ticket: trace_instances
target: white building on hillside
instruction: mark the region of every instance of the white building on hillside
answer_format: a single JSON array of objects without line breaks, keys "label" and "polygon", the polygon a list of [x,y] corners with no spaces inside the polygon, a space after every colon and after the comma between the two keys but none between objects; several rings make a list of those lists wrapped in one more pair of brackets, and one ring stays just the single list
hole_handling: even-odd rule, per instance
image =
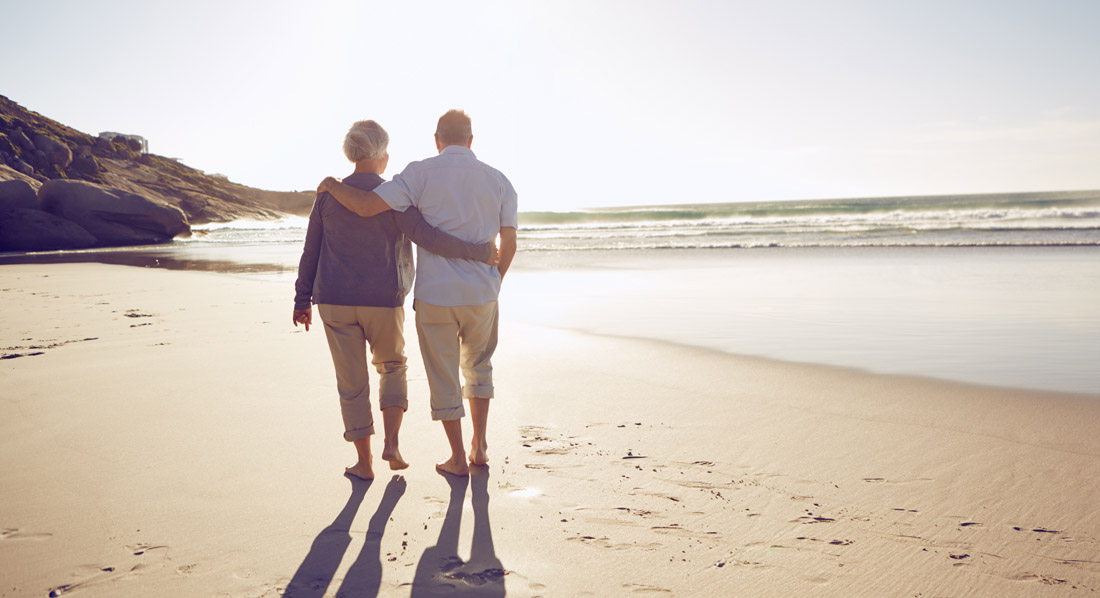
[{"label": "white building on hillside", "polygon": [[125,134],[114,132],[101,132],[98,137],[111,141],[117,137],[121,137],[133,141],[137,141],[140,145],[142,154],[148,153],[148,144],[146,139],[142,136]]}]

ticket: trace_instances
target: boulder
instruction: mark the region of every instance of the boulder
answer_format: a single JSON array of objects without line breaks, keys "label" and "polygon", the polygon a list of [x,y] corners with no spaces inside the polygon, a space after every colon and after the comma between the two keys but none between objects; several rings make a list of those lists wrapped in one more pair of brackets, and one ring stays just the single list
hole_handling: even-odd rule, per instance
[{"label": "boulder", "polygon": [[3,155],[12,157],[16,156],[18,152],[14,144],[6,133],[0,132],[0,155]]},{"label": "boulder", "polygon": [[20,157],[22,161],[31,166],[36,171],[44,171],[49,164],[45,158],[45,154],[40,150],[35,149],[30,151],[24,151]]},{"label": "boulder", "polygon": [[135,194],[82,181],[62,180],[51,180],[43,184],[38,194],[39,203],[43,209],[53,214],[75,222],[97,238],[99,246],[137,245],[168,242],[177,235],[190,232],[190,227],[183,212],[177,207],[154,201]]},{"label": "boulder", "polygon": [[50,164],[56,165],[62,169],[66,168],[71,164],[73,157],[71,149],[64,143],[50,136],[40,133],[35,135],[34,140],[35,147],[43,152],[45,160]]},{"label": "boulder", "polygon": [[30,176],[35,176],[35,171],[33,167],[17,157],[12,162],[10,166],[15,170],[25,175]]},{"label": "boulder", "polygon": [[78,149],[71,163],[71,169],[80,175],[93,176],[102,171],[101,165],[92,152],[90,147],[83,147]]},{"label": "boulder", "polygon": [[28,137],[27,137],[22,128],[16,128],[8,134],[12,141],[22,149],[23,151],[30,152],[34,151],[35,146]]},{"label": "boulder", "polygon": [[36,192],[30,184],[22,180],[5,180],[0,182],[0,210],[20,208],[21,209],[39,209]]},{"label": "boulder", "polygon": [[14,165],[0,164],[0,181],[19,180],[23,180],[33,187],[37,195],[37,189],[43,184],[33,176],[25,174],[15,169]]},{"label": "boulder", "polygon": [[94,147],[96,152],[100,155],[112,156],[114,151],[110,140],[102,137],[97,137],[94,141]]},{"label": "boulder", "polygon": [[21,208],[5,209],[0,208],[0,251],[39,251],[88,248],[97,245],[97,238],[78,225],[70,221],[37,209],[25,209]]}]

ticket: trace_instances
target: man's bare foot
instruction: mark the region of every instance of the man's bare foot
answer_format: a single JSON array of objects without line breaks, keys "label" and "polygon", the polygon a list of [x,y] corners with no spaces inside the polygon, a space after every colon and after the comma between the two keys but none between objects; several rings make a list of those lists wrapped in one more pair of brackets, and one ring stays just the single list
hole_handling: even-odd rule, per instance
[{"label": "man's bare foot", "polygon": [[438,472],[459,476],[469,476],[469,468],[464,460],[457,460],[452,457],[452,458],[441,461],[435,465]]},{"label": "man's bare foot", "polygon": [[383,460],[388,462],[391,470],[400,470],[408,468],[408,464],[402,457],[397,447],[392,447],[387,444],[384,447],[381,456]]},{"label": "man's bare foot", "polygon": [[479,442],[474,439],[469,455],[469,463],[476,465],[486,465],[489,459],[487,455],[487,444],[483,441]]},{"label": "man's bare foot", "polygon": [[373,471],[371,465],[368,463],[357,462],[354,466],[348,467],[344,470],[346,474],[364,480],[372,480],[374,477]]}]

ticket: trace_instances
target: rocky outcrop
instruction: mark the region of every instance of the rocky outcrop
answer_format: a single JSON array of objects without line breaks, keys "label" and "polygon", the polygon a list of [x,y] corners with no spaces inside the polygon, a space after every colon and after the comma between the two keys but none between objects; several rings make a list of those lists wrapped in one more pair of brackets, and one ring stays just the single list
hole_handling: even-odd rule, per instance
[{"label": "rocky outcrop", "polygon": [[[90,177],[94,177],[102,171],[102,166],[93,153],[91,146],[79,146],[74,154],[71,164],[71,168],[75,174]],[[79,175],[78,178],[83,178]]]},{"label": "rocky outcrop", "polygon": [[65,249],[81,249],[93,247],[98,244],[96,237],[75,223],[38,209],[16,208],[0,208],[0,251],[41,251]]},{"label": "rocky outcrop", "polygon": [[[174,159],[143,152],[142,144],[121,135],[106,140],[83,133],[20,106],[0,95],[0,180],[24,180],[36,189],[47,181],[84,181],[104,189],[111,198],[101,197],[95,210],[85,211],[56,208],[53,214],[75,219],[97,237],[96,246],[162,242],[171,239],[171,231],[187,231],[187,223],[227,222],[234,220],[275,220],[289,213],[308,215],[313,203],[313,191],[293,192],[267,191],[239,185],[223,177],[211,177]],[[151,212],[164,213],[165,209],[173,213],[167,217],[154,217]],[[179,213],[186,214],[182,226],[178,221]],[[146,206],[135,214],[133,206]]]},{"label": "rocky outcrop", "polygon": [[9,180],[5,181],[0,181],[0,210],[9,209],[38,209],[38,205],[37,194],[34,188],[28,182],[21,180]]},{"label": "rocky outcrop", "polygon": [[18,126],[8,133],[8,135],[16,145],[24,152],[33,152],[36,148],[24,131],[22,127]]},{"label": "rocky outcrop", "polygon": [[98,244],[96,237],[74,222],[41,210],[36,192],[35,185],[25,180],[16,179],[0,181],[0,251],[37,251],[90,248]]},{"label": "rocky outcrop", "polygon": [[166,242],[181,234],[190,234],[190,227],[183,211],[176,207],[121,190],[105,188],[95,184],[79,181],[52,180],[44,183],[38,194],[38,200],[42,209],[54,215],[73,222],[94,236],[97,246],[141,245]]},{"label": "rocky outcrop", "polygon": [[0,164],[0,181],[5,181],[20,180],[28,183],[35,189],[35,193],[37,193],[37,189],[41,186],[42,182],[29,175],[20,172],[5,164]]},{"label": "rocky outcrop", "polygon": [[42,157],[46,160],[48,164],[64,169],[70,165],[73,159],[73,154],[71,149],[67,145],[52,137],[42,133],[37,133],[34,138],[34,147],[42,152]]}]

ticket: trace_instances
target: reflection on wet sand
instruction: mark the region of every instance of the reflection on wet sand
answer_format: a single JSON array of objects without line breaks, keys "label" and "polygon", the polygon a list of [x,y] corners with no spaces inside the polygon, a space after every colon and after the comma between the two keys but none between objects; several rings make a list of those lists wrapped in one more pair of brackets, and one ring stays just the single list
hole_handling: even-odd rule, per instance
[{"label": "reflection on wet sand", "polygon": [[218,247],[188,247],[185,243],[134,247],[116,248],[90,250],[0,254],[0,265],[17,264],[96,263],[138,267],[201,271],[235,274],[294,274],[297,269],[295,254],[300,248],[284,245],[272,247],[234,247],[231,251]]}]

